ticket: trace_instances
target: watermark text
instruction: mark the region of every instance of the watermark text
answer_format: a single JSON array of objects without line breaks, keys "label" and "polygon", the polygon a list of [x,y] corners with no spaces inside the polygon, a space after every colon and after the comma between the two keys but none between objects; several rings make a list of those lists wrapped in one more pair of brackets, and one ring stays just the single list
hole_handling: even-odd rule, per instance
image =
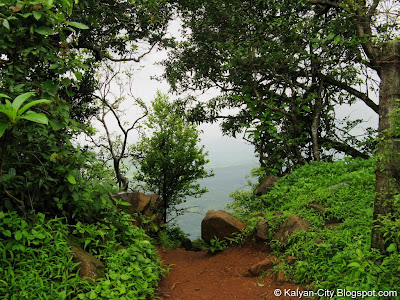
[{"label": "watermark text", "polygon": [[304,297],[324,297],[328,298],[341,297],[346,297],[352,299],[363,299],[367,297],[382,297],[382,298],[386,297],[390,298],[399,296],[397,291],[378,291],[374,290],[366,291],[352,291],[344,289],[329,290],[327,289],[320,289],[316,291],[311,291],[295,289],[275,289],[274,294],[277,297],[283,296],[288,297],[296,297],[300,299]]}]

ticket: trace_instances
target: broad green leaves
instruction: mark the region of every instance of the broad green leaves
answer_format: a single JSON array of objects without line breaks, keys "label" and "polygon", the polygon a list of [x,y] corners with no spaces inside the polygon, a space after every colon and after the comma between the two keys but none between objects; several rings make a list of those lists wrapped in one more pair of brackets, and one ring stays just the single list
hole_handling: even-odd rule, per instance
[{"label": "broad green leaves", "polygon": [[67,181],[72,184],[75,185],[77,183],[76,180],[72,174],[67,174],[66,177]]},{"label": "broad green leaves", "polygon": [[54,30],[48,27],[41,27],[34,29],[35,32],[41,35],[50,35],[54,34]]},{"label": "broad green leaves", "polygon": [[10,30],[10,26],[8,20],[6,19],[4,19],[2,23],[2,24],[6,29]]},{"label": "broad green leaves", "polygon": [[0,137],[3,135],[6,129],[13,126],[21,119],[23,119],[37,123],[44,124],[48,125],[48,118],[42,113],[38,113],[28,110],[29,109],[34,106],[45,103],[50,103],[50,100],[43,99],[37,100],[30,102],[23,106],[22,105],[31,97],[36,93],[33,92],[30,92],[19,95],[11,103],[8,96],[4,94],[0,94],[0,97],[5,98],[6,104],[0,103],[0,113],[6,116],[8,120],[0,120]]},{"label": "broad green leaves", "polygon": [[88,29],[90,28],[86,25],[78,22],[75,22],[69,21],[66,23],[76,28],[84,30]]}]

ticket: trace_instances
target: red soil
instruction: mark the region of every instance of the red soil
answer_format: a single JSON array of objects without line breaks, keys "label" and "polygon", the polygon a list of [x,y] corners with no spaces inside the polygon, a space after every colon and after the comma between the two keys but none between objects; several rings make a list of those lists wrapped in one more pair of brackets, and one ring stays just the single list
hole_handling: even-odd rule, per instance
[{"label": "red soil", "polygon": [[169,251],[164,249],[159,251],[162,258],[166,266],[170,265],[170,271],[166,277],[160,282],[159,291],[160,297],[165,300],[253,300],[274,299],[278,300],[289,299],[299,299],[294,297],[284,296],[276,297],[273,292],[279,288],[282,292],[286,289],[295,290],[299,287],[287,282],[282,282],[270,277],[259,278],[255,277],[247,277],[243,276],[251,266],[265,259],[269,254],[264,246],[256,245],[250,245],[240,248],[239,247],[228,249],[215,255],[211,255],[205,251],[196,252],[188,251],[180,248]]}]

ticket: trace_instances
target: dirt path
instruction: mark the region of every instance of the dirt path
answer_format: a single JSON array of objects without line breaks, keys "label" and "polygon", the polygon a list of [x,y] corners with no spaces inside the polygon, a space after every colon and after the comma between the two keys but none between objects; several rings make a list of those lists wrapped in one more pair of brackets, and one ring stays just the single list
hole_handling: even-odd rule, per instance
[{"label": "dirt path", "polygon": [[180,248],[171,251],[161,250],[159,251],[165,264],[171,265],[169,274],[160,282],[160,296],[165,300],[253,300],[274,299],[278,300],[289,299],[298,299],[286,296],[275,297],[274,292],[276,288],[282,291],[285,289],[297,290],[297,286],[291,284],[286,282],[279,282],[272,278],[246,277],[242,275],[253,265],[261,261],[267,257],[268,253],[262,246],[253,245],[240,248],[236,248],[228,249],[216,255],[211,255],[204,251],[198,252],[187,251]]}]

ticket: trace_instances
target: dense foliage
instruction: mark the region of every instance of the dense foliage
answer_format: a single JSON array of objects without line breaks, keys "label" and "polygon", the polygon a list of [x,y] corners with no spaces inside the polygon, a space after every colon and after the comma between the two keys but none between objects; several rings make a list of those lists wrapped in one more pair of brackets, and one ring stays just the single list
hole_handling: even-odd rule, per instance
[{"label": "dense foliage", "polygon": [[[262,212],[266,214],[265,218],[270,226],[269,236],[272,240],[277,229],[290,215],[295,215],[311,222],[311,231],[301,231],[292,236],[285,246],[276,240],[271,245],[272,251],[279,257],[284,258],[291,257],[292,261],[281,266],[290,277],[303,284],[312,283],[312,289],[324,289],[335,290],[339,288],[345,288],[350,291],[355,290],[393,290],[396,286],[398,281],[399,255],[398,249],[400,242],[398,231],[399,222],[388,221],[381,229],[381,233],[393,242],[387,249],[389,255],[383,256],[370,248],[373,212],[373,206],[375,193],[374,184],[375,159],[367,160],[349,160],[330,163],[317,162],[305,165],[292,173],[280,179],[275,186],[268,194],[258,197],[249,192],[243,191],[237,191],[232,194],[234,201],[231,207],[237,216],[254,225],[259,217],[251,217]],[[326,209],[325,213],[314,210],[308,206],[312,203],[322,204]],[[331,222],[338,223],[338,226],[325,226]],[[274,211],[282,211],[282,215],[274,215]]]},{"label": "dense foliage", "polygon": [[[377,105],[364,94],[353,88],[366,79],[359,77],[362,69],[359,38],[354,25],[346,10],[316,6],[310,1],[237,1],[211,0],[207,1],[179,1],[186,39],[175,48],[166,62],[166,75],[173,88],[178,91],[215,88],[222,94],[206,103],[191,102],[190,117],[198,121],[210,121],[223,120],[222,127],[225,132],[232,134],[245,130],[246,138],[253,144],[263,166],[272,174],[290,170],[294,166],[311,160],[330,159],[333,150],[357,157],[368,157],[372,148],[370,132],[362,139],[354,137],[351,131],[360,121],[338,120],[335,115],[335,105],[346,103],[353,103],[359,98],[377,112]],[[238,108],[227,114],[224,108]]]},{"label": "dense foliage", "polygon": [[[44,214],[38,213],[33,223],[20,217],[14,212],[0,212],[0,246],[1,251],[0,268],[2,275],[0,287],[0,296],[5,299],[147,299],[154,296],[154,286],[158,281],[161,272],[160,263],[154,247],[149,241],[143,230],[129,224],[129,219],[126,215],[118,214],[119,220],[113,224],[108,220],[92,224],[85,224],[67,225],[64,219],[60,218],[46,219]],[[77,264],[73,262],[73,254],[70,247],[71,235],[75,235],[72,242],[84,245],[86,250],[104,261],[106,269],[105,277],[97,280],[95,285],[86,279],[79,278]]]},{"label": "dense foliage", "polygon": [[[154,247],[143,230],[132,225],[133,219],[120,211],[109,196],[118,190],[112,179],[112,172],[86,147],[79,147],[74,139],[83,129],[86,120],[98,110],[93,95],[96,82],[93,77],[96,68],[102,59],[115,60],[138,60],[162,40],[169,17],[170,8],[165,1],[77,1],[69,0],[27,1],[7,0],[0,3],[0,182],[0,270],[2,274],[0,284],[0,298],[9,299],[146,299],[155,297],[154,290],[161,273],[160,263]],[[79,278],[77,264],[73,263],[72,244],[83,248],[105,263],[105,275],[94,283]],[[138,49],[136,43],[140,40],[148,44],[148,49]],[[109,13],[111,5],[114,13]]]}]

